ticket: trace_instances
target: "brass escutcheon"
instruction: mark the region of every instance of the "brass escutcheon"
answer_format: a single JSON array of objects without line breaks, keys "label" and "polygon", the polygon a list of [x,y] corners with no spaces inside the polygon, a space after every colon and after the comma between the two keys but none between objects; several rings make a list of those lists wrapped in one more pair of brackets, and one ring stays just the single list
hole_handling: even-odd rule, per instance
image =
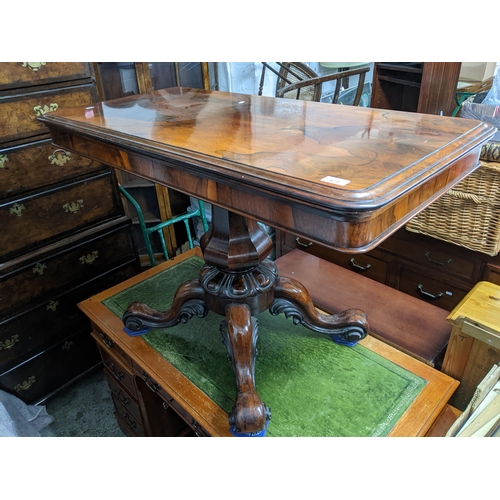
[{"label": "brass escutcheon", "polygon": [[57,109],[59,104],[55,103],[51,103],[48,105],[43,105],[45,106],[38,105],[33,108],[35,112],[36,116],[41,116],[52,111],[58,110]]},{"label": "brass escutcheon", "polygon": [[22,212],[25,208],[26,207],[22,204],[16,203],[10,208],[10,213],[15,215],[21,218]]},{"label": "brass escutcheon", "polygon": [[43,66],[46,65],[46,62],[22,62],[22,67],[24,67],[28,68],[33,71],[36,72]]},{"label": "brass escutcheon", "polygon": [[37,273],[40,275],[42,275],[47,267],[48,266],[44,263],[37,263],[33,268],[33,273]]},{"label": "brass escutcheon", "polygon": [[77,213],[84,205],[84,203],[82,199],[80,199],[75,202],[67,203],[62,207],[66,213]]},{"label": "brass escutcheon", "polygon": [[4,168],[7,166],[5,165],[9,160],[7,155],[0,154],[0,168]]},{"label": "brass escutcheon", "polygon": [[57,150],[52,153],[48,158],[51,164],[55,164],[59,166],[63,166],[67,161],[71,159],[71,155],[69,152],[62,150]]},{"label": "brass escutcheon", "polygon": [[23,381],[22,384],[18,384],[13,388],[17,391],[15,392],[19,392],[22,390],[28,390],[36,381],[36,380],[35,376],[30,376],[27,381]]},{"label": "brass escutcheon", "polygon": [[66,341],[62,346],[62,350],[70,351],[72,346],[74,345],[74,342],[72,341]]},{"label": "brass escutcheon", "polygon": [[16,342],[19,342],[19,336],[18,334],[14,334],[10,339],[6,339],[4,342],[0,342],[0,350],[4,349],[5,350],[10,349],[14,346]]},{"label": "brass escutcheon", "polygon": [[59,301],[51,300],[47,305],[47,310],[56,311],[57,306],[59,305]]},{"label": "brass escutcheon", "polygon": [[98,257],[98,251],[94,251],[90,254],[85,255],[87,256],[81,256],[79,259],[82,264],[92,264]]}]

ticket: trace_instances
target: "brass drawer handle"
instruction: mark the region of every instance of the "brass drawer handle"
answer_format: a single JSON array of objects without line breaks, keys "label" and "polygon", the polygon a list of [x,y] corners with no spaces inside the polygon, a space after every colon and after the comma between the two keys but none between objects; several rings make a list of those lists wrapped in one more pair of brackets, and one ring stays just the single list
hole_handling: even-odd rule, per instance
[{"label": "brass drawer handle", "polygon": [[91,255],[90,253],[85,256],[85,255],[80,257],[79,260],[81,264],[91,264],[99,257],[98,252],[99,251],[92,251]]},{"label": "brass drawer handle", "polygon": [[444,262],[437,261],[430,258],[430,252],[425,252],[425,255],[427,259],[431,262],[439,265],[443,265],[450,264],[452,261],[452,259],[450,258]]},{"label": "brass drawer handle", "polygon": [[351,257],[350,261],[350,265],[354,268],[361,271],[365,271],[369,269],[370,269],[371,265],[370,264],[366,264],[366,266],[362,266],[358,264],[355,263],[355,259]]},{"label": "brass drawer handle", "polygon": [[58,104],[56,103],[50,103],[50,105],[43,105],[45,106],[38,105],[33,108],[35,112],[36,116],[41,116],[52,111],[54,111],[58,109]]},{"label": "brass drawer handle", "polygon": [[7,155],[1,154],[0,155],[0,168],[6,168],[6,164],[9,160]]},{"label": "brass drawer handle", "polygon": [[122,415],[125,421],[130,428],[135,429],[135,428],[137,425],[137,423],[135,421],[131,420],[130,416],[126,413],[123,413]]},{"label": "brass drawer handle", "polygon": [[80,199],[75,202],[68,203],[64,204],[62,208],[63,208],[66,213],[78,213],[78,212],[84,205],[84,203],[82,199]]},{"label": "brass drawer handle", "polygon": [[42,66],[46,65],[46,62],[22,62],[22,67],[28,68],[29,69],[35,72],[37,72]]},{"label": "brass drawer handle", "polygon": [[9,339],[5,339],[7,340],[0,342],[0,351],[3,350],[1,349],[6,350],[10,349],[14,347],[15,343],[19,342],[19,336],[20,335],[16,334]]},{"label": "brass drawer handle", "polygon": [[104,333],[99,331],[100,332],[98,332],[101,338],[103,343],[110,349],[114,347],[114,341],[113,341],[107,337]]},{"label": "brass drawer handle", "polygon": [[24,204],[15,203],[11,208],[10,206],[10,214],[17,215],[15,216],[21,217],[22,215],[22,213],[25,208]]},{"label": "brass drawer handle", "polygon": [[443,297],[443,292],[438,292],[440,293],[436,294],[435,295],[425,291],[423,288],[424,287],[420,284],[418,284],[417,287],[420,294],[426,298],[433,300],[440,298],[442,295]]},{"label": "brass drawer handle", "polygon": [[13,388],[17,391],[15,392],[25,391],[29,389],[36,381],[36,380],[35,376],[30,376],[27,381],[23,381],[22,384],[18,384]]},{"label": "brass drawer handle", "polygon": [[123,372],[115,372],[116,368],[114,364],[115,363],[111,363],[107,365],[110,370],[112,373],[115,379],[119,381],[120,380],[125,376]]},{"label": "brass drawer handle", "polygon": [[147,386],[152,392],[157,393],[160,388],[160,386],[156,383],[154,382],[150,383],[149,380],[149,376],[144,370],[142,374],[142,375]]},{"label": "brass drawer handle", "polygon": [[120,402],[122,404],[125,406],[127,406],[130,404],[131,400],[125,396],[122,390],[121,389],[117,389],[113,391],[113,393]]},{"label": "brass drawer handle", "polygon": [[67,161],[71,159],[71,154],[65,150],[59,149],[53,152],[48,158],[51,164],[61,166],[63,166]]},{"label": "brass drawer handle", "polygon": [[311,246],[314,243],[310,242],[306,244],[301,242],[299,237],[296,237],[296,243],[300,246],[307,248]]}]

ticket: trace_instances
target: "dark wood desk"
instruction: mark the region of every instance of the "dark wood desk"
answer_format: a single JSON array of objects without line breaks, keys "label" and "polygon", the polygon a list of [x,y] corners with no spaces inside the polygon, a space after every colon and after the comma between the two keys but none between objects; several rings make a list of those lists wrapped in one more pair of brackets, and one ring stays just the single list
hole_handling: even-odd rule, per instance
[{"label": "dark wood desk", "polygon": [[494,134],[493,126],[472,120],[281,99],[190,89],[176,88],[43,115],[40,119],[50,129],[54,144],[213,203],[213,223],[201,242],[206,265],[198,278],[180,286],[170,311],[159,312],[141,303],[130,304],[122,320],[133,332],[149,327],[174,325],[195,315],[203,317],[211,310],[226,317],[220,328],[233,364],[239,393],[229,421],[241,433],[262,431],[270,415],[254,387],[254,364],[257,323],[251,318],[268,308],[273,314],[283,313],[311,329],[328,335],[339,343],[353,344],[366,336],[369,328],[364,312],[356,308],[332,315],[318,314],[306,290],[298,281],[278,276],[275,264],[268,259],[273,244],[256,220],[347,252],[361,252],[371,249],[477,167],[481,144]]}]

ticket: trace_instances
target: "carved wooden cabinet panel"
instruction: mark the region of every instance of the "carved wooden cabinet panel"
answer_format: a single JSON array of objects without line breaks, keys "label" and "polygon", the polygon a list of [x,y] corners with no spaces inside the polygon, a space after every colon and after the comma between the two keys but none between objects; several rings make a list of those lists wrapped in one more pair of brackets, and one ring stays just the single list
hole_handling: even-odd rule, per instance
[{"label": "carved wooden cabinet panel", "polygon": [[2,230],[0,241],[0,389],[12,393],[30,405],[41,402],[101,361],[90,333],[90,321],[79,310],[76,304],[94,294],[136,274],[140,268],[134,245],[130,220],[125,215],[113,169],[98,163],[52,146],[47,130],[36,117],[62,107],[90,104],[99,99],[91,63],[10,63],[0,63],[0,209],[0,223]]}]

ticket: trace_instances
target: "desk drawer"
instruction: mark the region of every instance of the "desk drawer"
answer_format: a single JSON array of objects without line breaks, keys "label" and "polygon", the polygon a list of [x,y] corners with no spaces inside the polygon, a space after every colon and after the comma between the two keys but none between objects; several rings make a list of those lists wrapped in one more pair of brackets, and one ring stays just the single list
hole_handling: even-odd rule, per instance
[{"label": "desk drawer", "polygon": [[123,208],[118,196],[118,191],[114,181],[114,176],[109,169],[93,176],[80,178],[74,182],[30,195],[20,199],[0,204],[0,224],[2,228],[2,237],[0,241],[0,262],[4,262],[22,253],[38,248],[67,234],[119,216],[123,214]]},{"label": "desk drawer", "polygon": [[99,363],[99,355],[94,342],[90,336],[90,329],[68,337],[50,348],[12,369],[0,374],[0,389],[15,395],[27,404],[35,404],[44,400],[71,380]]},{"label": "desk drawer", "polygon": [[137,390],[135,384],[133,375],[124,365],[120,364],[118,360],[112,357],[103,349],[99,349],[107,377],[113,379],[122,386],[129,392],[132,394],[137,394]]},{"label": "desk drawer", "polygon": [[117,420],[120,427],[125,434],[130,437],[146,437],[146,432],[144,428],[126,409],[120,408],[120,411],[118,408],[114,413],[115,417]]},{"label": "desk drawer", "polygon": [[93,235],[90,231],[79,236],[86,238],[79,242],[70,241],[67,245],[42,255],[37,260],[27,259],[11,272],[0,270],[0,319],[34,305],[48,294],[55,294],[70,286],[75,286],[90,280],[134,258],[130,227],[128,223]]},{"label": "desk drawer", "polygon": [[42,122],[38,121],[37,117],[60,108],[66,108],[83,105],[88,105],[97,100],[97,93],[94,83],[69,87],[64,89],[48,90],[43,90],[24,94],[20,94],[7,97],[0,97],[0,115],[2,119],[0,123],[0,143],[17,142],[27,142],[36,137],[41,138],[49,137],[49,131]]},{"label": "desk drawer", "polygon": [[126,390],[114,377],[105,370],[105,372],[112,396],[115,403],[116,408],[122,407],[128,411],[133,415],[135,419],[142,422],[142,418],[138,403],[135,397]]},{"label": "desk drawer", "polygon": [[0,90],[12,89],[43,84],[50,84],[67,81],[92,77],[92,71],[91,64],[87,62],[3,62],[0,67]]},{"label": "desk drawer", "polygon": [[54,296],[49,300],[43,301],[40,305],[23,312],[0,323],[0,366],[6,369],[16,365],[63,338],[71,331],[90,330],[90,322],[85,314],[78,309],[77,303],[97,293],[123,281],[137,274],[137,264],[135,258],[134,261],[112,270],[63,294]]},{"label": "desk drawer", "polygon": [[0,152],[0,199],[16,196],[27,191],[41,188],[45,186],[72,179],[77,176],[85,175],[100,169],[102,165],[82,156],[55,148],[52,144],[50,139],[46,141],[40,141],[28,146],[19,146],[5,149]]}]

